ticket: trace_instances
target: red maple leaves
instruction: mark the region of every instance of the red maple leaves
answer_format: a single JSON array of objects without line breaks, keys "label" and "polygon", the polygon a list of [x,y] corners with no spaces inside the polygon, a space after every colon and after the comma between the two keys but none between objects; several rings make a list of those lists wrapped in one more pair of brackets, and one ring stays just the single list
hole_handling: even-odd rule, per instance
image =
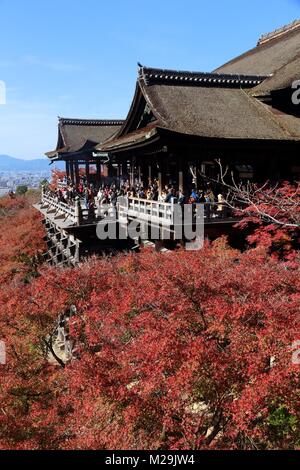
[{"label": "red maple leaves", "polygon": [[[146,251],[139,254],[122,255],[108,259],[91,259],[74,269],[57,269],[44,266],[24,284],[23,277],[15,276],[0,287],[0,310],[1,334],[7,346],[7,365],[1,366],[1,381],[0,448],[21,449],[215,449],[296,448],[300,441],[299,367],[292,362],[292,343],[300,337],[300,289],[299,268],[295,251],[293,266],[271,256],[263,246],[242,253],[227,246],[226,241],[221,239],[197,252],[179,251],[163,255]],[[77,315],[70,319],[70,333],[76,344],[76,359],[63,368],[49,364],[43,354],[42,339],[50,331],[58,316],[72,306],[76,305]],[[20,248],[27,239],[22,228],[11,229],[11,237]]]}]

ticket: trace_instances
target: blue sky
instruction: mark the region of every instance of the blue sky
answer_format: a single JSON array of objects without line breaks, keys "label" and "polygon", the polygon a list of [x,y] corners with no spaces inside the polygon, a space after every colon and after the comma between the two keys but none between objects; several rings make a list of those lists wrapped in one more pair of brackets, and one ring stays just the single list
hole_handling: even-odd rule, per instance
[{"label": "blue sky", "polygon": [[5,82],[7,89],[7,105],[0,105],[0,154],[7,154],[21,158],[36,158],[55,147],[57,135],[57,116],[97,118],[125,118],[133,95],[137,73],[137,61],[149,66],[199,71],[210,71],[235,56],[256,45],[259,36],[300,17],[300,0],[256,0],[246,3],[235,0],[218,1],[196,0],[43,0],[0,0],[0,80]]}]

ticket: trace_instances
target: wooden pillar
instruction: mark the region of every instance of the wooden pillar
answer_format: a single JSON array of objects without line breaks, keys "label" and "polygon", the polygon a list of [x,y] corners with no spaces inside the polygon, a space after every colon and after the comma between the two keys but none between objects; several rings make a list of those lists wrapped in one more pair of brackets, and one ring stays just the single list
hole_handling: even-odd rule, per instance
[{"label": "wooden pillar", "polygon": [[117,174],[118,176],[117,181],[117,185],[118,189],[120,189],[123,182],[123,178],[124,180],[122,173],[122,164],[118,159],[117,164]]},{"label": "wooden pillar", "polygon": [[79,165],[76,161],[75,166],[75,184],[78,185],[79,185],[80,180],[79,171]]},{"label": "wooden pillar", "polygon": [[128,174],[127,164],[127,160],[126,160],[121,163],[121,167],[122,175],[124,179],[127,178]]},{"label": "wooden pillar", "polygon": [[110,163],[107,165],[108,169],[108,176],[112,178],[114,176],[113,171],[113,167],[111,163]]},{"label": "wooden pillar", "polygon": [[189,194],[187,194],[191,189],[190,179],[189,177],[190,173],[189,166],[185,158],[180,155],[180,156],[177,157],[178,175],[178,179],[179,187],[181,187],[183,191],[187,196]]},{"label": "wooden pillar", "polygon": [[107,184],[108,170],[108,166],[107,164],[103,164],[102,167],[102,173],[104,178],[105,184]]},{"label": "wooden pillar", "polygon": [[101,185],[101,165],[100,161],[97,161],[96,166],[96,181],[99,188]]},{"label": "wooden pillar", "polygon": [[145,162],[144,161],[141,165],[141,180],[144,188],[148,188],[149,183],[148,172],[148,164]]},{"label": "wooden pillar", "polygon": [[183,172],[181,169],[179,172],[179,180],[178,178],[179,183],[179,187],[183,192],[185,188],[184,187],[184,181]]},{"label": "wooden pillar", "polygon": [[89,170],[90,168],[89,163],[86,163],[86,181],[89,186],[90,178],[90,174]]},{"label": "wooden pillar", "polygon": [[158,190],[160,195],[161,195],[163,188],[163,175],[162,171],[163,171],[162,159],[160,159],[158,166]]},{"label": "wooden pillar", "polygon": [[76,184],[74,176],[74,162],[72,161],[69,162],[70,172],[70,177],[73,185],[75,185]]},{"label": "wooden pillar", "polygon": [[134,170],[135,165],[134,158],[132,158],[130,162],[130,185],[133,186],[134,186],[135,179]]},{"label": "wooden pillar", "polygon": [[161,193],[163,189],[164,190],[166,183],[166,173],[167,169],[166,160],[165,162],[166,155],[164,154],[160,156],[159,168],[159,172],[158,174],[160,191]]},{"label": "wooden pillar", "polygon": [[70,162],[68,160],[65,162],[66,170],[66,175],[69,180],[70,174]]},{"label": "wooden pillar", "polygon": [[185,186],[184,175],[182,161],[182,157],[178,156],[177,159],[177,165],[179,170],[178,175],[178,186],[183,192],[184,193],[186,189]]}]

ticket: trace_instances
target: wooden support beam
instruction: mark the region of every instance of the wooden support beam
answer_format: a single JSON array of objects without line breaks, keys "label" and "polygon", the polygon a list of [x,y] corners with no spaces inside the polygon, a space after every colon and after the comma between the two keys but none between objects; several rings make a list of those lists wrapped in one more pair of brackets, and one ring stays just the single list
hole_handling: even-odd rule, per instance
[{"label": "wooden support beam", "polygon": [[178,184],[179,190],[183,191],[184,194],[186,189],[185,186],[184,175],[183,170],[182,159],[181,157],[177,157],[177,162],[178,170]]},{"label": "wooden support beam", "polygon": [[124,179],[127,178],[128,174],[127,161],[128,160],[124,161],[121,164],[122,171],[122,175]]},{"label": "wooden support beam", "polygon": [[148,171],[148,166],[146,162],[143,162],[141,166],[141,180],[144,187],[145,188],[147,188],[149,184]]},{"label": "wooden support beam", "polygon": [[73,185],[76,185],[75,177],[74,172],[74,162],[72,161],[69,162],[70,173],[70,177]]},{"label": "wooden support beam", "polygon": [[79,171],[79,166],[77,162],[75,162],[75,184],[78,185],[79,185],[80,180]]},{"label": "wooden support beam", "polygon": [[100,188],[101,184],[101,164],[102,163],[98,162],[96,164],[96,178],[97,184]]},{"label": "wooden support beam", "polygon": [[111,163],[110,162],[107,166],[108,172],[108,177],[112,178],[114,176],[113,171],[113,167]]},{"label": "wooden support beam", "polygon": [[159,187],[159,193],[161,194],[164,189],[165,189],[166,181],[166,167],[164,157],[165,159],[165,155],[162,155],[160,156],[158,173]]},{"label": "wooden support beam", "polygon": [[86,163],[86,180],[88,185],[89,185],[90,179],[90,167],[89,163]]},{"label": "wooden support beam", "polygon": [[130,185],[133,186],[134,186],[135,178],[135,162],[133,157],[130,162]]},{"label": "wooden support beam", "polygon": [[69,180],[70,174],[70,162],[68,161],[65,162],[66,170],[66,175]]}]

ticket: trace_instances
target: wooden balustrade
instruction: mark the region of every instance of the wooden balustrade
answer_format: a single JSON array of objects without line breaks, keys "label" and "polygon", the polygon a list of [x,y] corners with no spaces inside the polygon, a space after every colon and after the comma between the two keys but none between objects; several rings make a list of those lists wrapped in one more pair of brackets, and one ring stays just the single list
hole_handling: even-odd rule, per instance
[{"label": "wooden balustrade", "polygon": [[[136,198],[131,198],[121,197],[118,201],[119,218],[127,217],[140,220],[170,226],[174,224],[175,209],[176,205],[178,207],[176,200],[168,203]],[[220,219],[224,220],[233,218],[232,209],[224,202],[215,202],[213,203],[203,203],[200,205],[204,206],[204,218],[206,222],[211,221],[216,221]],[[192,207],[196,211],[198,205],[193,203]]]},{"label": "wooden balustrade", "polygon": [[74,207],[62,201],[58,201],[57,198],[44,192],[43,192],[41,201],[43,205],[48,205],[50,210],[56,210],[57,214],[61,214],[70,220],[75,224],[80,225],[83,219],[81,205],[79,198],[75,201]]},{"label": "wooden balustrade", "polygon": [[[119,220],[126,218],[137,219],[143,222],[158,224],[163,226],[170,227],[175,224],[175,216],[178,215],[177,208],[181,207],[177,204],[176,199],[168,203],[144,199],[136,198],[119,197],[117,205],[118,216]],[[62,201],[58,201],[56,197],[43,192],[42,197],[42,205],[50,206],[48,210],[54,210],[59,214],[63,214],[76,225],[80,225],[89,220],[90,215],[87,210],[82,207],[82,202],[79,198],[75,198],[74,205],[70,205]],[[220,219],[224,220],[233,218],[232,209],[225,203],[213,202],[215,203],[201,203],[204,207],[204,216],[205,222],[212,222]],[[103,218],[109,211],[110,205],[102,207],[101,204],[96,210],[96,214],[92,216],[95,222],[98,217]],[[192,207],[196,211],[198,205],[193,203]],[[178,217],[176,221],[178,224]]]}]

